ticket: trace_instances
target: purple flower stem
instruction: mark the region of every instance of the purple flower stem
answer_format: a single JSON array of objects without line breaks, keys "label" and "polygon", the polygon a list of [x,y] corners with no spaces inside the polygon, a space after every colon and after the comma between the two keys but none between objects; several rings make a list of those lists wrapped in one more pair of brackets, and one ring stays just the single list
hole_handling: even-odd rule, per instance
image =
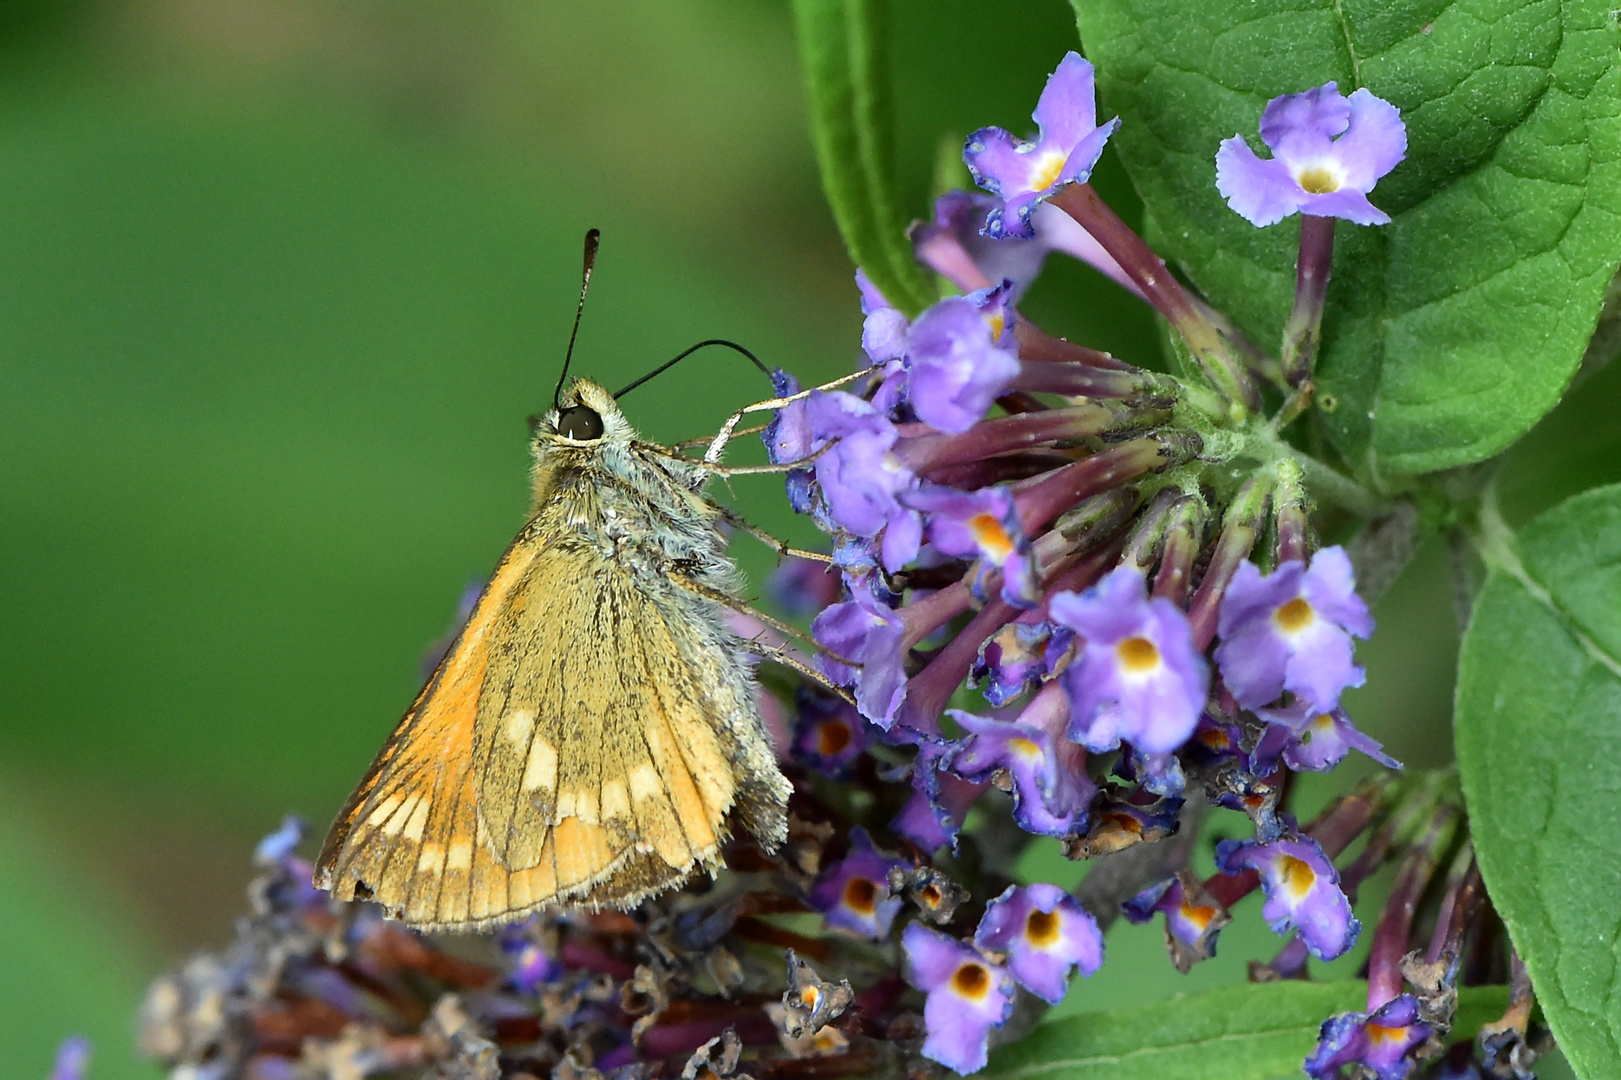
[{"label": "purple flower stem", "polygon": [[1067,407],[994,418],[977,423],[969,431],[956,435],[939,434],[922,424],[903,425],[900,430],[902,436],[894,451],[901,462],[915,472],[921,473],[932,469],[975,461],[1056,441],[1100,435],[1137,419],[1134,414],[1094,403],[1081,403]]},{"label": "purple flower stem", "polygon": [[1110,489],[1145,472],[1174,463],[1170,451],[1156,439],[1140,438],[1107,449],[1033,480],[1016,491],[1015,501],[1021,524],[1027,535],[1034,535],[1071,507],[1088,497]]},{"label": "purple flower stem", "polygon": [[1367,1011],[1371,1013],[1403,992],[1404,985],[1400,961],[1408,951],[1409,935],[1418,904],[1435,870],[1439,850],[1449,842],[1457,825],[1457,810],[1444,804],[1434,814],[1423,836],[1408,849],[1398,869],[1396,880],[1376,927],[1369,953]]},{"label": "purple flower stem", "polygon": [[1051,336],[1027,321],[1021,319],[1013,325],[1020,358],[1035,361],[1071,362],[1085,364],[1093,367],[1125,371],[1139,371],[1136,367],[1107,353],[1076,344],[1064,339]]},{"label": "purple flower stem", "polygon": [[1259,392],[1243,367],[1235,363],[1217,328],[1210,322],[1152,249],[1110,209],[1090,184],[1074,183],[1062,187],[1050,200],[1092,234],[1136,284],[1152,305],[1176,328],[1214,387],[1230,400],[1253,410],[1260,407]]},{"label": "purple flower stem", "polygon": [[906,697],[901,704],[896,723],[923,734],[939,734],[938,719],[952,695],[969,673],[983,645],[997,630],[1021,613],[1001,598],[999,580],[986,585],[993,598],[942,648],[936,652],[925,667],[908,681]]},{"label": "purple flower stem", "polygon": [[1285,327],[1282,349],[1282,362],[1286,380],[1291,387],[1301,389],[1310,382],[1314,363],[1320,342],[1320,327],[1331,270],[1335,224],[1335,218],[1302,214],[1296,269],[1297,281],[1292,310]]},{"label": "purple flower stem", "polygon": [[[1270,963],[1259,969],[1271,980],[1284,980],[1305,979],[1309,950],[1304,939],[1295,933],[1278,952]],[[1258,969],[1252,969],[1251,981],[1262,981],[1254,977]]]},{"label": "purple flower stem", "polygon": [[1074,460],[1071,454],[1055,449],[999,454],[991,458],[932,468],[922,475],[932,482],[964,491],[1027,480],[1068,464]]},{"label": "purple flower stem", "polygon": [[1130,399],[1144,397],[1154,388],[1154,379],[1143,373],[1102,368],[1083,363],[1066,361],[1020,360],[1020,371],[1010,385],[1011,389],[1075,396]]},{"label": "purple flower stem", "polygon": [[972,256],[950,230],[935,230],[922,242],[917,245],[916,258],[963,292],[972,292],[992,287],[996,283],[991,281],[975,262]]},{"label": "purple flower stem", "polygon": [[974,600],[966,581],[958,581],[947,587],[913,600],[902,607],[898,612],[904,628],[900,647],[904,650],[909,649],[955,617],[971,609]]},{"label": "purple flower stem", "polygon": [[1455,973],[1463,952],[1464,938],[1473,927],[1484,898],[1484,888],[1470,841],[1465,840],[1455,858],[1446,882],[1435,927],[1424,958],[1427,963],[1444,965],[1449,973]]},{"label": "purple flower stem", "polygon": [[1186,605],[1191,582],[1192,566],[1202,545],[1205,526],[1205,510],[1200,500],[1193,496],[1183,496],[1172,509],[1158,572],[1151,587],[1154,596],[1167,598],[1179,606]]},{"label": "purple flower stem", "polygon": [[1271,492],[1271,485],[1255,477],[1247,481],[1229,507],[1213,558],[1189,604],[1189,619],[1195,646],[1200,651],[1207,649],[1214,638],[1221,601],[1238,568],[1250,554],[1261,529]]}]

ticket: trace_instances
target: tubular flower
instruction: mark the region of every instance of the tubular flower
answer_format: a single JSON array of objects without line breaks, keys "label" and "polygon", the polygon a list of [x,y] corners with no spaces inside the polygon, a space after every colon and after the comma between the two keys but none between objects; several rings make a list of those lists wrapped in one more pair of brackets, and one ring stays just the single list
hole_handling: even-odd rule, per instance
[{"label": "tubular flower", "polygon": [[1311,90],[1270,100],[1259,124],[1261,139],[1275,156],[1261,160],[1239,135],[1223,141],[1216,156],[1217,188],[1235,211],[1258,227],[1269,226],[1296,212],[1319,217],[1340,217],[1361,225],[1388,224],[1391,218],[1371,203],[1366,194],[1406,156],[1406,130],[1397,108],[1363,88],[1343,97],[1333,81]]}]

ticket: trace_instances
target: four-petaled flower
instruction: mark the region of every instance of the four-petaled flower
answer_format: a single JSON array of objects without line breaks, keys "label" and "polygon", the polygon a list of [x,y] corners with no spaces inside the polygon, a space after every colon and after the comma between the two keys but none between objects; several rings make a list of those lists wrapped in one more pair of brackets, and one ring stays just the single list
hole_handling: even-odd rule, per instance
[{"label": "four-petaled flower", "polygon": [[1085,978],[1095,973],[1103,963],[1104,941],[1095,919],[1061,888],[1045,882],[1024,886],[1011,886],[988,905],[975,934],[975,944],[982,950],[1007,953],[1009,972],[1022,986],[1051,1004],[1058,1004],[1065,995],[1072,972],[1078,968]]},{"label": "four-petaled flower", "polygon": [[1216,864],[1226,874],[1236,874],[1247,868],[1258,871],[1266,898],[1261,913],[1273,931],[1281,935],[1296,930],[1312,955],[1322,960],[1333,960],[1355,945],[1361,924],[1352,916],[1349,901],[1339,886],[1339,874],[1316,841],[1303,836],[1269,842],[1224,840],[1217,845]]},{"label": "four-petaled flower", "polygon": [[1353,662],[1352,636],[1367,638],[1375,627],[1364,602],[1356,595],[1352,565],[1342,547],[1319,549],[1308,565],[1298,560],[1287,561],[1265,576],[1249,561],[1240,565],[1224,597],[1217,629],[1222,640],[1214,655],[1225,684],[1241,706],[1252,710],[1271,705],[1286,689],[1318,713],[1333,712],[1344,689],[1362,685],[1366,673]]},{"label": "four-petaled flower", "polygon": [[1039,131],[1036,141],[1021,140],[1000,127],[985,127],[969,136],[963,157],[976,183],[1002,199],[1002,205],[988,213],[986,235],[1032,237],[1030,218],[1034,208],[1069,182],[1084,182],[1090,175],[1108,139],[1120,125],[1119,117],[1097,126],[1093,66],[1073,51],[1067,53],[1045,86],[1033,115]]},{"label": "four-petaled flower", "polygon": [[1193,732],[1210,689],[1207,665],[1194,647],[1186,614],[1168,599],[1148,597],[1143,576],[1133,568],[1120,567],[1084,593],[1063,592],[1054,596],[1049,607],[1054,620],[1074,630],[1085,642],[1078,658],[1060,676],[1072,700],[1071,737],[1093,751],[1113,750],[1123,739],[1152,754],[1176,750]]},{"label": "four-petaled flower", "polygon": [[1409,994],[1401,994],[1370,1013],[1348,1013],[1332,1017],[1322,1024],[1319,1042],[1304,1064],[1306,1074],[1319,1080],[1332,1080],[1340,1075],[1342,1066],[1353,1064],[1361,1065],[1378,1080],[1405,1080],[1416,1066],[1411,1053],[1428,1040],[1434,1028],[1419,1019],[1418,1001]]},{"label": "four-petaled flower", "polygon": [[1012,605],[1026,609],[1035,607],[1039,597],[1038,573],[1031,554],[1031,545],[1022,528],[1012,493],[1004,486],[989,487],[970,492],[930,485],[900,495],[901,503],[924,514],[927,520],[926,534],[931,544],[944,555],[978,560],[971,588],[977,600],[988,600],[987,584],[993,570],[1001,571],[1000,595]]},{"label": "four-petaled flower", "polygon": [[908,981],[926,994],[924,1017],[926,1036],[921,1052],[926,1057],[962,1074],[974,1073],[986,1065],[990,1030],[1001,1027],[1014,1010],[1014,981],[1008,971],[965,943],[913,922],[902,934]]},{"label": "four-petaled flower", "polygon": [[1320,87],[1270,100],[1260,122],[1261,138],[1275,156],[1261,160],[1239,135],[1222,142],[1216,156],[1217,187],[1233,210],[1258,227],[1269,226],[1296,212],[1321,217],[1340,217],[1362,225],[1389,223],[1390,217],[1371,203],[1366,194],[1405,157],[1406,128],[1396,107],[1363,88],[1343,97],[1332,80]]},{"label": "four-petaled flower", "polygon": [[851,848],[845,858],[825,869],[810,889],[809,896],[813,905],[822,912],[828,924],[878,941],[885,938],[895,917],[904,902],[900,897],[891,896],[888,883],[890,869],[907,865],[898,859],[884,857],[876,851],[864,829],[857,827],[851,831]]}]

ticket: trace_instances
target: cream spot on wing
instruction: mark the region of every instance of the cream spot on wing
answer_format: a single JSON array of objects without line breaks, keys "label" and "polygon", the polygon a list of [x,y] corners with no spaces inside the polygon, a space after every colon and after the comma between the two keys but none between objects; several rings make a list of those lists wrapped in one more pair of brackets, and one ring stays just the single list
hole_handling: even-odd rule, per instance
[{"label": "cream spot on wing", "polygon": [[426,799],[420,799],[410,817],[406,822],[402,833],[406,839],[414,842],[420,841],[423,835],[431,806],[430,801]]},{"label": "cream spot on wing", "polygon": [[380,803],[367,818],[367,824],[373,827],[382,828],[403,800],[401,794],[395,793],[390,795]]},{"label": "cream spot on wing", "polygon": [[617,778],[606,782],[603,786],[601,796],[601,810],[603,819],[608,820],[621,817],[628,817],[630,812],[629,797],[625,781]]},{"label": "cream spot on wing", "polygon": [[598,822],[598,792],[588,789],[584,789],[577,792],[576,805],[576,815],[586,822]]},{"label": "cream spot on wing", "polygon": [[435,843],[426,843],[422,847],[417,866],[418,873],[438,874],[445,862],[446,852],[442,845]]},{"label": "cream spot on wing", "polygon": [[556,819],[560,821],[565,818],[577,816],[576,803],[579,792],[575,789],[566,789],[558,794],[554,811]]},{"label": "cream spot on wing", "polygon": [[466,871],[471,867],[473,854],[472,845],[465,841],[456,841],[449,846],[446,864],[447,868],[452,871]]},{"label": "cream spot on wing", "polygon": [[391,836],[398,835],[412,814],[413,810],[421,800],[421,796],[413,795],[404,799],[397,809],[381,826],[382,831],[387,835]]},{"label": "cream spot on wing", "polygon": [[536,715],[533,710],[514,709],[505,716],[502,722],[502,732],[506,739],[516,747],[520,747],[526,744],[532,732]]},{"label": "cream spot on wing", "polygon": [[663,790],[663,785],[656,770],[651,763],[644,762],[631,771],[629,779],[630,783],[630,793],[634,799],[639,800],[660,795]]},{"label": "cream spot on wing", "polygon": [[553,790],[556,785],[557,768],[558,760],[555,748],[543,738],[536,736],[531,743],[522,784],[523,790]]}]

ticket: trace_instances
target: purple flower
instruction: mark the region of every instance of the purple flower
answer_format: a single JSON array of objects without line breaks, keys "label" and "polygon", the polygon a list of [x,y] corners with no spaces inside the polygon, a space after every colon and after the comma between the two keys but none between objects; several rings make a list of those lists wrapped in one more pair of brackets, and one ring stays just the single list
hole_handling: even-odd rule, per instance
[{"label": "purple flower", "polygon": [[544,949],[533,933],[534,919],[503,928],[499,936],[499,945],[509,964],[507,982],[521,993],[533,995],[539,992],[540,987],[555,980],[563,974],[564,967]]},{"label": "purple flower", "polygon": [[1416,1065],[1410,1053],[1430,1038],[1433,1028],[1419,1019],[1418,1001],[1410,995],[1401,994],[1370,1013],[1347,1013],[1332,1017],[1323,1023],[1318,1044],[1303,1065],[1305,1073],[1319,1080],[1333,1080],[1345,1064],[1360,1064],[1379,1080],[1405,1080]]},{"label": "purple flower", "polygon": [[49,1080],[83,1080],[91,1057],[91,1045],[88,1039],[82,1036],[71,1036],[63,1041],[59,1046]]},{"label": "purple flower", "polygon": [[[815,448],[807,400],[800,400],[775,411],[761,434],[770,463],[779,465],[801,460],[809,456]],[[797,513],[810,513],[814,505],[811,489],[812,470],[807,467],[788,471],[785,480],[790,504]],[[801,388],[797,378],[781,369],[775,369],[771,376],[776,397],[789,397],[798,393]]]},{"label": "purple flower", "polygon": [[1327,713],[1337,707],[1343,689],[1363,684],[1365,671],[1353,663],[1352,635],[1366,639],[1375,627],[1364,602],[1355,594],[1353,569],[1342,547],[1318,550],[1309,566],[1295,559],[1284,563],[1267,576],[1247,561],[1240,565],[1222,601],[1218,627],[1221,643],[1214,655],[1224,681],[1240,705],[1253,710],[1272,704],[1286,689],[1316,710]]},{"label": "purple flower", "polygon": [[858,269],[855,276],[861,299],[861,309],[865,317],[862,338],[863,349],[875,366],[903,356],[909,322],[904,313],[893,307],[868,278],[863,270]]},{"label": "purple flower", "polygon": [[1008,302],[1016,302],[1039,275],[1049,252],[1062,252],[1093,266],[1128,290],[1141,295],[1140,290],[1118,263],[1086,229],[1059,208],[1040,203],[1029,218],[1034,234],[1033,239],[1010,234],[995,239],[982,235],[990,212],[1000,207],[1000,200],[990,196],[955,189],[936,200],[934,220],[913,231],[916,258],[966,292],[985,287],[989,282],[1006,281],[1013,283]]},{"label": "purple flower", "polygon": [[1045,620],[1027,622],[1022,620],[1006,624],[986,641],[973,668],[970,685],[977,686],[990,705],[999,706],[1032,689],[1055,672],[1074,641],[1074,631]]},{"label": "purple flower", "polygon": [[1366,194],[1406,156],[1406,129],[1397,108],[1363,88],[1343,97],[1333,81],[1303,93],[1276,97],[1269,102],[1259,123],[1262,140],[1274,153],[1271,159],[1259,159],[1240,135],[1223,141],[1216,156],[1217,187],[1232,209],[1258,227],[1271,225],[1294,213],[1346,219],[1364,225],[1389,223],[1389,216],[1369,202]]},{"label": "purple flower", "polygon": [[1269,743],[1274,732],[1282,736],[1281,758],[1289,768],[1296,771],[1326,771],[1332,769],[1354,748],[1388,768],[1401,769],[1402,764],[1384,752],[1380,743],[1359,731],[1341,707],[1325,712],[1312,708],[1304,701],[1287,708],[1257,710],[1257,714],[1269,724],[1269,730],[1261,742]]},{"label": "purple flower", "polygon": [[808,411],[815,440],[838,440],[815,460],[814,471],[834,522],[854,535],[869,538],[884,534],[880,552],[885,569],[897,570],[916,555],[921,542],[921,518],[898,503],[895,495],[916,485],[916,478],[890,451],[899,436],[894,425],[871,404],[851,394],[838,391],[814,394],[808,401]]},{"label": "purple flower", "polygon": [[1012,1012],[1014,1003],[1014,981],[1008,972],[968,945],[914,922],[903,933],[907,981],[927,994],[924,1010],[926,1036],[921,1054],[961,1074],[973,1073],[986,1066],[990,1031],[1003,1025]]},{"label": "purple flower", "polygon": [[910,840],[925,852],[931,852],[948,843],[956,850],[958,832],[967,809],[985,788],[985,783],[966,780],[941,768],[942,760],[954,750],[952,745],[928,736],[915,736],[919,753],[908,768],[914,793],[890,825],[891,829]]},{"label": "purple flower", "polygon": [[812,623],[812,637],[830,651],[862,665],[856,670],[820,655],[816,658],[824,673],[838,685],[854,685],[857,705],[863,715],[887,731],[906,692],[904,625],[900,617],[876,597],[869,581],[857,581],[850,585],[851,600],[826,607]]},{"label": "purple flower", "polygon": [[1185,789],[1186,777],[1179,758],[1175,752],[1149,753],[1128,744],[1123,750],[1113,771],[1123,779],[1138,784],[1145,790],[1157,796],[1180,799]]},{"label": "purple flower", "polygon": [[884,939],[904,902],[902,898],[891,896],[888,883],[890,868],[907,866],[903,861],[882,856],[874,848],[866,831],[858,826],[851,831],[851,848],[845,858],[824,869],[808,893],[812,905],[822,912],[828,924],[874,940]]},{"label": "purple flower", "polygon": [[1049,609],[1054,620],[1074,630],[1086,641],[1079,657],[1060,676],[1072,702],[1070,737],[1096,752],[1115,748],[1123,738],[1151,754],[1175,750],[1192,734],[1208,694],[1209,676],[1205,663],[1194,648],[1186,614],[1167,598],[1148,598],[1142,574],[1130,567],[1119,567],[1085,593],[1061,592],[1052,598]]},{"label": "purple flower", "polygon": [[981,950],[1006,952],[1011,975],[1023,986],[1052,1005],[1063,1000],[1072,971],[1077,967],[1085,978],[1098,971],[1103,961],[1104,941],[1095,919],[1071,896],[1054,884],[1039,883],[1024,887],[1012,886],[989,904],[975,934],[975,943]]},{"label": "purple flower", "polygon": [[1120,906],[1128,921],[1141,924],[1150,921],[1156,912],[1164,914],[1166,942],[1174,965],[1185,974],[1197,962],[1214,956],[1220,931],[1231,922],[1231,916],[1221,904],[1207,893],[1199,882],[1186,872],[1147,888]]},{"label": "purple flower", "polygon": [[1088,810],[1097,790],[1081,769],[1085,759],[1079,747],[1059,738],[1066,711],[1061,689],[1054,684],[1038,695],[1016,721],[995,720],[952,709],[948,713],[969,733],[951,758],[950,769],[969,781],[986,781],[1003,772],[1011,784],[1015,821],[1023,830],[1037,835],[1066,836],[1085,829]]},{"label": "purple flower", "polygon": [[960,435],[979,421],[1020,372],[1020,365],[1014,350],[997,343],[1006,330],[1004,287],[978,299],[984,303],[984,311],[974,297],[953,297],[938,302],[920,315],[907,333],[906,354],[910,373],[908,399],[918,419],[941,431]]},{"label": "purple flower", "polygon": [[838,777],[844,774],[870,743],[867,723],[857,710],[835,696],[803,683],[796,695],[794,757],[824,775]]},{"label": "purple flower", "polygon": [[1117,117],[1097,127],[1093,66],[1073,51],[1068,52],[1046,84],[1033,115],[1040,132],[1035,142],[1022,141],[999,127],[982,128],[968,138],[963,157],[977,185],[1001,197],[1004,205],[989,212],[985,233],[996,238],[1007,234],[1031,237],[1030,216],[1035,207],[1067,183],[1087,180],[1106,143],[1121,122]]},{"label": "purple flower", "polygon": [[1258,871],[1266,899],[1261,912],[1272,930],[1282,936],[1296,929],[1312,955],[1322,960],[1332,960],[1354,946],[1361,924],[1352,916],[1349,901],[1339,886],[1339,874],[1315,840],[1305,836],[1269,842],[1223,840],[1217,847],[1216,864],[1224,873],[1235,874],[1246,868]]},{"label": "purple flower", "polygon": [[970,558],[979,560],[972,587],[975,598],[985,602],[987,580],[992,570],[1002,571],[1001,596],[1009,603],[1025,609],[1035,608],[1041,594],[1030,542],[1024,533],[1012,495],[1006,487],[991,487],[968,492],[932,485],[901,494],[901,503],[924,514],[928,539],[938,551],[955,558]]}]

